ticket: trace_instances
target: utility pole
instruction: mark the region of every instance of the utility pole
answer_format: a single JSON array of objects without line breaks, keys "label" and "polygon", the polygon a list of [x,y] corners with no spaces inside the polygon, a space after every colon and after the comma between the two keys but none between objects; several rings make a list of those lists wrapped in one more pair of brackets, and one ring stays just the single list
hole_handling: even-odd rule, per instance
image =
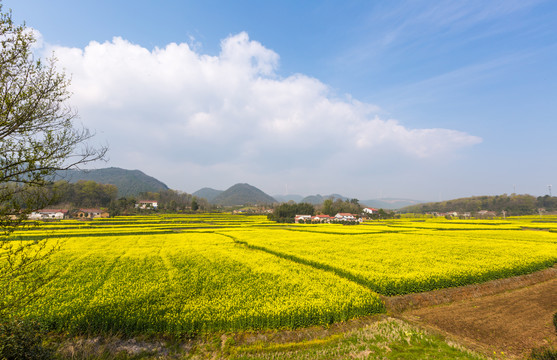
[{"label": "utility pole", "polygon": [[552,185],[548,185],[548,190],[550,198],[552,195]]}]

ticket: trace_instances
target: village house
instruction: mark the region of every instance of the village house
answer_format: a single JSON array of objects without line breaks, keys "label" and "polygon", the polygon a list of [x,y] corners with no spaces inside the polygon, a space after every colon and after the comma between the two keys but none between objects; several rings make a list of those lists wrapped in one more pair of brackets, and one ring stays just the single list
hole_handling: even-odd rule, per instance
[{"label": "village house", "polygon": [[94,209],[79,209],[79,210],[75,215],[76,218],[81,219],[86,219],[103,218],[107,218],[109,217],[109,213],[101,209],[96,209],[92,208]]},{"label": "village house", "polygon": [[312,217],[312,222],[323,223],[330,223],[331,217],[332,216],[326,215],[316,215]]},{"label": "village house", "polygon": [[451,212],[448,212],[440,214],[440,216],[449,217],[457,217],[459,216],[458,212],[453,211],[449,211]]},{"label": "village house", "polygon": [[363,212],[364,213],[370,215],[378,214],[379,210],[374,208],[366,207],[362,210]]},{"label": "village house", "polygon": [[295,215],[295,223],[299,223],[301,221],[306,222],[304,221],[310,220],[310,221],[312,220],[312,216],[310,215]]},{"label": "village house", "polygon": [[139,202],[135,204],[135,207],[141,209],[157,209],[158,207],[158,202],[154,200],[140,200]]},{"label": "village house", "polygon": [[337,213],[334,218],[338,221],[355,221],[357,220],[356,216],[350,213]]},{"label": "village house", "polygon": [[484,219],[487,218],[492,218],[497,216],[496,212],[492,211],[485,210],[481,210],[477,212],[476,217]]},{"label": "village house", "polygon": [[68,210],[60,209],[42,209],[31,213],[28,218],[31,220],[42,220],[53,219],[60,220],[66,218],[68,215]]}]

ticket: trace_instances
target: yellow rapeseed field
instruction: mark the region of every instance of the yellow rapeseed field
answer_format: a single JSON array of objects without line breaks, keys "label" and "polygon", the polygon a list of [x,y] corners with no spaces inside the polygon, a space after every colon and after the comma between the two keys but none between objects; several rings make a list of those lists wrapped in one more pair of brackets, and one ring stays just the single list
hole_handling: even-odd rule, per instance
[{"label": "yellow rapeseed field", "polygon": [[265,217],[222,214],[170,215],[112,218],[86,222],[74,221],[53,222],[13,234],[14,241],[31,241],[45,236],[61,243],[61,249],[43,271],[58,272],[58,276],[46,288],[46,296],[27,306],[21,315],[38,319],[49,329],[74,332],[162,333],[185,334],[214,331],[279,328],[291,328],[336,322],[385,311],[379,295],[405,294],[473,283],[527,273],[555,265],[557,261],[557,219],[536,217],[498,220],[464,220],[408,219],[365,223],[359,226],[278,224],[267,221]]}]

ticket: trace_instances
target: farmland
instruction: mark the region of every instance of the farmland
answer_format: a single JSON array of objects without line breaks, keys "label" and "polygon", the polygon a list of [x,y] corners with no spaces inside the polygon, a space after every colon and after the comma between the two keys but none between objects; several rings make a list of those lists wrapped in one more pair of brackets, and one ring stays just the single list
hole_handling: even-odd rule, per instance
[{"label": "farmland", "polygon": [[12,234],[14,241],[31,241],[47,236],[51,242],[59,242],[60,248],[45,271],[59,273],[47,286],[45,296],[26,307],[20,315],[40,320],[48,329],[75,333],[172,334],[194,334],[207,332],[290,328],[329,324],[386,311],[379,295],[396,295],[464,285],[529,273],[555,265],[557,259],[557,217],[537,217],[496,220],[467,220],[407,219],[369,222],[358,226],[277,224],[267,221],[265,217],[222,214],[168,215],[101,219],[87,222],[71,221],[51,222]]}]

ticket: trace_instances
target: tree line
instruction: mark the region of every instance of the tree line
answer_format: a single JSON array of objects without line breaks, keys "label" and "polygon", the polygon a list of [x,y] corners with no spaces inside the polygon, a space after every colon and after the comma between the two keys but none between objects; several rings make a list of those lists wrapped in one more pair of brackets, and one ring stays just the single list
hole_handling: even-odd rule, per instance
[{"label": "tree line", "polygon": [[354,198],[354,199],[347,200],[335,199],[337,200],[330,199],[326,199],[320,207],[320,212],[326,215],[333,216],[338,213],[342,213],[361,214],[363,207],[359,204],[359,200]]},{"label": "tree line", "polygon": [[[143,210],[136,206],[140,200],[156,201],[158,205],[156,211],[168,213],[195,211],[208,211],[213,209],[206,199],[198,198],[187,193],[170,189],[157,192],[147,192],[141,193],[137,196],[118,197],[118,187],[111,184],[103,184],[90,180],[80,180],[74,183],[70,183],[64,180],[54,182],[49,183],[40,191],[36,191],[35,196],[44,199],[41,207],[72,209],[81,208],[102,208],[107,209],[111,216],[124,215],[130,215],[148,211],[151,212],[155,209]],[[14,201],[20,203],[20,207],[25,208],[25,197],[18,200],[16,195]]]},{"label": "tree line", "polygon": [[312,204],[306,203],[282,203],[274,207],[273,213],[267,215],[269,220],[278,222],[283,223],[293,223],[296,215],[309,215],[314,216],[316,212],[315,208]]},{"label": "tree line", "polygon": [[476,213],[482,210],[493,211],[499,213],[505,211],[507,215],[526,215],[537,214],[542,209],[548,212],[553,212],[557,211],[557,197],[553,197],[548,195],[537,197],[525,194],[518,195],[514,194],[509,195],[505,194],[494,196],[478,196],[451,200],[440,202],[420,204],[410,206],[400,209],[401,212],[408,213],[430,213],[434,212],[443,213],[454,211],[461,213]]}]

